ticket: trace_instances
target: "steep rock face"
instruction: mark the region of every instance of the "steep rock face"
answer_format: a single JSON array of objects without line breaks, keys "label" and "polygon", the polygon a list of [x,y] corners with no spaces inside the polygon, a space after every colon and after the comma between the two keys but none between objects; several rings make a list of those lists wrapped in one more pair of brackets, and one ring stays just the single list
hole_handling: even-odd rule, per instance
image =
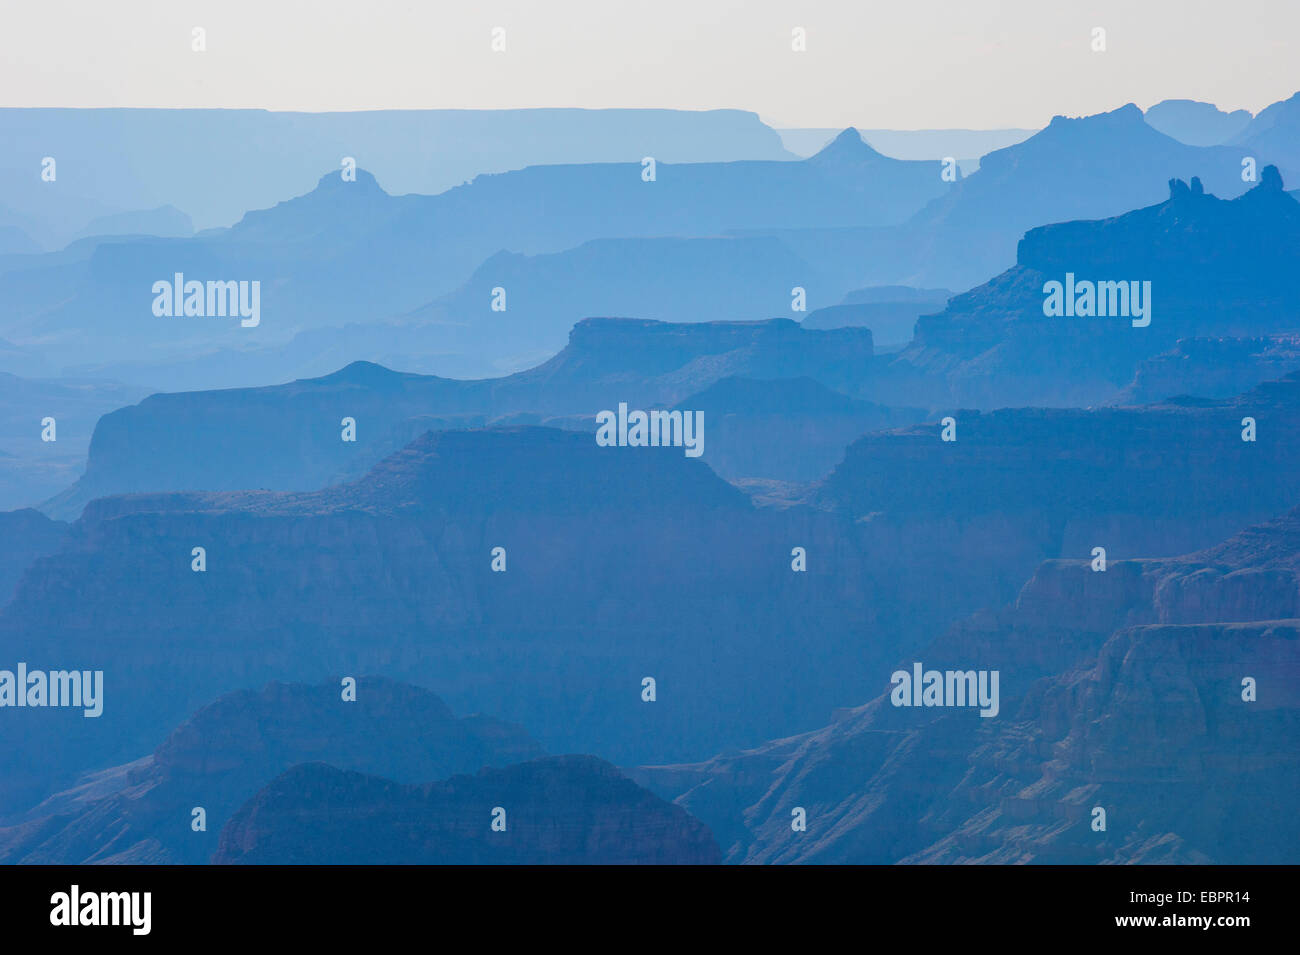
[{"label": "steep rock face", "polygon": [[60,521],[53,521],[32,508],[14,511],[0,512],[0,606],[4,605],[13,595],[23,573],[36,559],[57,552],[67,537],[68,525]]},{"label": "steep rock face", "polygon": [[[11,349],[0,340],[0,510],[34,507],[77,480],[84,469],[87,451],[97,420],[106,413],[140,400],[148,393],[144,389],[105,381],[27,377],[42,374],[39,349]],[[3,369],[7,364],[19,374],[7,374]]]},{"label": "steep rock face", "polygon": [[785,379],[806,377],[841,391],[858,378],[873,357],[873,339],[870,329],[810,330],[787,318],[762,321],[675,323],[635,319],[588,318],[573,326],[565,350],[536,368],[502,380],[495,390],[498,401],[522,408],[573,412],[608,406],[612,399],[670,406],[726,377]]},{"label": "steep rock face", "polygon": [[1265,337],[1228,338],[1197,338],[1180,340],[1170,350],[1139,362],[1132,382],[1116,395],[1112,403],[1119,405],[1149,404],[1184,395],[1213,398],[1226,397],[1248,391],[1265,381],[1281,378],[1300,368],[1300,336],[1284,334]]},{"label": "steep rock face", "polygon": [[[919,525],[942,516],[951,521],[998,517],[1018,522],[1025,530],[1007,537],[1012,541],[1031,528],[1048,544],[1040,556],[1087,555],[1095,545],[1106,546],[1112,557],[1172,555],[1204,547],[1253,523],[1287,510],[1297,503],[1293,486],[1277,477],[1294,471],[1295,409],[1300,406],[1300,376],[1292,375],[1229,399],[1175,401],[1143,408],[1077,410],[1009,409],[988,413],[954,411],[956,441],[944,442],[939,423],[867,435],[848,447],[843,463],[825,480],[817,497],[822,504],[861,517],[906,515]],[[1243,418],[1256,419],[1257,441],[1242,441]],[[1036,561],[1016,568],[1021,581],[1031,572]]]},{"label": "steep rock face", "polygon": [[[548,758],[420,786],[408,786],[315,763],[296,767],[277,778],[244,805],[226,825],[213,861],[220,864],[714,864],[721,860],[717,844],[704,826],[683,811],[639,787],[602,760],[582,755]],[[491,829],[496,808],[504,809],[504,832]]]},{"label": "steep rock face", "polygon": [[[1300,779],[1300,622],[1294,618],[1300,603],[1300,514],[1299,509],[1197,553],[1174,559],[1118,562],[1097,573],[1087,561],[1050,561],[1027,583],[1014,607],[980,613],[956,625],[916,657],[928,668],[995,669],[1000,672],[1000,713],[984,720],[971,709],[895,707],[882,670],[882,694],[821,730],[698,764],[642,768],[632,776],[702,818],[718,836],[729,862],[1170,862],[1273,863],[1293,857],[1300,834],[1288,797]],[[790,829],[792,808],[806,809],[807,832]],[[1106,810],[1106,830],[1093,830],[1094,806]],[[1254,679],[1253,698],[1247,700],[1245,678]]]},{"label": "steep rock face", "polygon": [[855,290],[848,293],[840,304],[819,308],[809,313],[801,324],[808,328],[869,327],[877,342],[884,345],[901,345],[912,341],[916,319],[921,315],[941,311],[952,296],[951,292],[945,289],[921,289],[904,286],[882,286]]},{"label": "steep rock face", "polygon": [[[944,384],[938,392],[959,406],[988,407],[992,404],[1086,405],[1109,400],[1132,379],[1141,362],[1173,347],[1179,339],[1196,336],[1251,337],[1297,331],[1300,291],[1294,279],[1300,247],[1300,205],[1284,191],[1277,169],[1264,167],[1257,187],[1230,202],[1205,193],[1199,184],[1173,180],[1168,201],[1109,219],[1068,222],[1031,229],[1020,242],[1016,266],[979,287],[953,298],[943,312],[918,319],[915,342],[894,360],[899,372],[918,368]],[[1066,283],[1069,272],[1079,281],[1150,282],[1150,325],[1133,328],[1134,316],[1048,317],[1044,312],[1047,281]]]},{"label": "steep rock face", "polygon": [[[1094,665],[1048,681],[1028,697],[1016,716],[1026,733],[1021,739],[1011,731],[971,751],[969,775],[951,792],[954,805],[982,801],[988,808],[957,823],[953,831],[902,862],[1173,862],[1277,864],[1293,858],[1300,830],[1286,796],[1300,781],[1295,744],[1300,738],[1300,696],[1294,691],[1300,672],[1300,623],[1294,620],[1279,623],[1151,626],[1120,630],[1103,645]],[[1244,702],[1242,681],[1249,676],[1258,681],[1258,701]],[[1106,811],[1106,831],[1092,829],[1095,806]],[[938,811],[930,822],[938,829],[957,820]]]},{"label": "steep rock face", "polygon": [[[290,766],[312,760],[405,782],[425,781],[541,756],[541,748],[518,727],[480,716],[457,719],[440,699],[427,691],[379,678],[358,678],[355,701],[343,702],[339,682],[318,686],[272,683],[259,690],[230,693],[195,713],[147,757],[91,775],[66,792],[53,795],[0,833],[0,859],[9,863],[66,864],[107,863],[203,863],[212,855],[222,826],[238,806]],[[205,809],[207,831],[191,829],[193,807]]]}]

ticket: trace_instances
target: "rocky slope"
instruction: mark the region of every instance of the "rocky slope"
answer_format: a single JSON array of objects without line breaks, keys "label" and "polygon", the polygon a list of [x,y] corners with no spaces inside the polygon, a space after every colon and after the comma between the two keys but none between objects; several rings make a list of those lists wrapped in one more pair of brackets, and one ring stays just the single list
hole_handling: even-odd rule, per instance
[{"label": "rocky slope", "polygon": [[[1087,561],[1048,561],[1025,586],[1014,606],[976,615],[956,625],[916,657],[928,667],[1000,670],[1001,713],[986,720],[970,709],[894,707],[887,691],[821,730],[699,764],[646,768],[633,775],[709,823],[732,862],[1157,862],[1278,863],[1293,857],[1300,835],[1289,797],[1300,780],[1300,619],[1300,515],[1300,509],[1196,553],[1173,559],[1117,562],[1096,573]],[[807,832],[791,830],[791,808],[806,809]],[[1093,829],[1094,807],[1106,810],[1106,830]],[[1257,699],[1243,699],[1243,680],[1255,679]]]},{"label": "rocky slope", "polygon": [[[72,789],[53,795],[0,831],[0,862],[50,864],[136,863],[203,863],[214,853],[222,827],[238,807],[287,768],[316,759],[347,770],[381,775],[402,782],[424,781],[541,756],[541,748],[518,727],[481,716],[456,719],[444,703],[428,691],[378,678],[363,677],[357,681],[355,701],[343,702],[339,681],[318,686],[278,683],[226,695],[195,713],[147,757],[89,775]],[[201,807],[206,811],[206,830],[192,830],[192,808]]]},{"label": "rocky slope", "polygon": [[63,522],[51,520],[39,512],[31,509],[11,511],[0,511],[0,608],[12,597],[23,573],[36,559],[56,552],[66,540],[68,525]]},{"label": "rocky slope", "polygon": [[1113,403],[1122,405],[1149,404],[1177,396],[1194,395],[1213,398],[1226,397],[1248,391],[1263,382],[1281,378],[1300,368],[1300,334],[1283,334],[1269,337],[1217,338],[1194,338],[1180,340],[1169,350],[1139,363],[1132,382],[1116,395]]},{"label": "rocky slope", "polygon": [[[271,782],[236,813],[222,832],[215,864],[713,864],[721,860],[717,844],[702,823],[638,786],[602,760],[584,755],[547,758],[414,787],[314,763],[295,767]],[[495,809],[504,809],[504,831],[492,830]]]},{"label": "rocky slope", "polygon": [[[1198,181],[1172,180],[1167,201],[1106,220],[1068,222],[1029,230],[1020,243],[1015,266],[982,286],[953,298],[943,312],[918,319],[915,342],[895,358],[890,370],[904,378],[923,374],[930,402],[981,408],[1003,405],[1085,406],[1110,400],[1131,381],[1142,362],[1174,347],[1178,340],[1193,337],[1249,338],[1300,331],[1300,289],[1294,279],[1300,247],[1300,204],[1285,192],[1276,168],[1263,167],[1259,184],[1237,199],[1223,200],[1204,192]],[[1056,317],[1044,315],[1047,281],[1066,282],[1068,272],[1079,281],[1150,282],[1150,324],[1134,328],[1135,316]],[[884,375],[868,388],[881,388],[891,378]]]},{"label": "rocky slope", "polygon": [[[956,443],[942,442],[938,423],[867,435],[802,505],[760,508],[716,475],[702,458],[687,458],[679,448],[600,448],[591,434],[532,428],[430,433],[384,461],[361,480],[313,492],[181,493],[104,498],[90,505],[59,553],[35,561],[0,621],[0,646],[10,661],[105,669],[110,694],[103,719],[18,708],[0,726],[16,755],[10,786],[38,796],[66,787],[77,773],[131,759],[194,708],[222,692],[275,679],[318,681],[342,672],[373,672],[430,686],[458,710],[491,712],[528,726],[550,751],[592,752],[624,764],[677,761],[821,725],[831,707],[855,704],[888,662],[924,646],[956,618],[1010,601],[1043,559],[1084,557],[1104,545],[1113,559],[1169,556],[1201,548],[1296,504],[1290,484],[1277,477],[1297,471],[1295,425],[1300,379],[1291,378],[1224,401],[1085,411],[1018,409],[988,415],[958,414]],[[1257,418],[1257,442],[1241,441],[1241,419]],[[641,702],[641,681],[658,680],[658,701]],[[190,570],[195,546],[206,547],[206,572]],[[495,547],[506,548],[506,573],[491,570]],[[796,546],[806,548],[807,573],[792,570]],[[56,761],[43,742],[57,736]]]}]

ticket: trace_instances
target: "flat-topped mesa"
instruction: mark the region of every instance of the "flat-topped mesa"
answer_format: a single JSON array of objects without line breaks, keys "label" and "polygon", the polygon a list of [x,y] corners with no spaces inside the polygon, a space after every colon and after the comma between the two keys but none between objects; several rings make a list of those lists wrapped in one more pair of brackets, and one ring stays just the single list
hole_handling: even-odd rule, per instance
[{"label": "flat-topped mesa", "polygon": [[[945,511],[952,516],[1033,514],[1056,521],[1073,549],[1084,546],[1069,535],[1090,533],[1095,520],[1113,521],[1116,514],[1130,515],[1110,530],[1111,540],[1131,540],[1130,553],[1179,553],[1200,547],[1245,525],[1295,506],[1291,488],[1276,479],[1300,467],[1300,456],[1291,444],[1300,436],[1293,412],[1300,399],[1300,374],[1294,373],[1229,399],[1172,400],[1154,406],[1093,409],[1014,408],[985,413],[953,410],[955,442],[943,443],[936,422],[862,436],[846,449],[843,460],[819,488],[819,501],[857,516],[889,512],[919,516],[933,514],[933,487],[945,487]],[[1246,416],[1269,424],[1270,433],[1249,444],[1241,439]]]},{"label": "flat-topped mesa", "polygon": [[90,501],[80,522],[83,528],[132,514],[171,515],[242,514],[272,516],[301,516],[357,511],[384,515],[417,511],[463,516],[514,513],[574,514],[606,509],[633,508],[641,511],[726,508],[748,510],[749,498],[714,473],[702,459],[688,457],[676,448],[652,448],[644,454],[614,453],[598,446],[592,432],[524,426],[485,429],[429,431],[381,461],[359,480],[307,492],[240,491],[220,492],[177,492],[111,496]]},{"label": "flat-topped mesa", "polygon": [[[703,459],[686,457],[678,448],[646,448],[642,454],[599,447],[593,433],[531,427],[482,430],[429,432],[381,462],[363,480],[319,492],[319,505],[329,508],[353,505],[380,510],[414,508],[456,514],[499,513],[585,513],[595,510],[630,508],[652,511],[677,507],[749,509],[749,499],[710,470]],[[300,496],[297,509],[318,495]]]},{"label": "flat-topped mesa", "polygon": [[[671,407],[727,376],[770,379],[807,377],[835,390],[851,392],[873,360],[873,337],[869,328],[807,329],[785,317],[751,322],[676,323],[625,318],[588,318],[573,326],[568,344],[544,364],[500,379],[459,380],[395,371],[372,362],[356,361],[328,375],[274,386],[154,395],[101,417],[95,429],[85,473],[76,484],[44,505],[48,515],[75,519],[89,500],[116,494],[184,490],[227,491],[246,489],[309,490],[352,479],[426,430],[478,428],[496,423],[560,423],[567,428],[621,402],[640,409]],[[355,425],[355,442],[342,438],[347,418]]]}]

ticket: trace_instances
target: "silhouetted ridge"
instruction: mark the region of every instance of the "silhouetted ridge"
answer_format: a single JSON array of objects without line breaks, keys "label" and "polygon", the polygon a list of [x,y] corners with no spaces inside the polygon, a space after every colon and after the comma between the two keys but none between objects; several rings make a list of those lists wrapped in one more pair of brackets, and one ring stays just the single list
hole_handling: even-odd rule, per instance
[{"label": "silhouetted ridge", "polygon": [[[150,756],[93,773],[65,791],[56,793],[26,814],[22,825],[0,830],[0,863],[204,863],[212,856],[221,827],[232,812],[276,776],[295,765],[313,760],[410,784],[537,758],[545,752],[520,727],[484,716],[457,718],[440,698],[426,689],[380,677],[360,676],[356,684],[356,700],[341,703],[339,679],[316,685],[278,682],[226,694],[199,709],[169,734]],[[198,833],[183,824],[195,804],[205,807],[208,829]]]},{"label": "silhouetted ridge", "polygon": [[1061,114],[1054,115],[1047,128],[1051,130],[1076,129],[1085,125],[1094,129],[1134,129],[1141,127],[1152,129],[1146,122],[1142,110],[1133,103],[1129,103],[1114,110],[1081,117],[1072,117]]},{"label": "silhouetted ridge", "polygon": [[843,352],[845,360],[866,360],[872,355],[872,336],[869,329],[806,330],[797,322],[784,318],[750,321],[679,323],[623,318],[587,318],[576,323],[571,330],[567,347],[549,361],[522,376],[543,375],[550,369],[577,361],[599,360],[602,372],[625,368],[644,374],[662,373],[706,356],[742,349],[772,350],[774,357],[784,351],[788,359],[798,360],[798,352],[818,348]]},{"label": "silhouetted ridge", "polygon": [[88,525],[133,513],[220,513],[240,510],[265,515],[297,515],[355,510],[379,513],[430,512],[460,516],[513,513],[577,514],[607,509],[655,510],[674,507],[749,508],[748,497],[715,474],[706,463],[710,422],[706,415],[704,429],[704,457],[686,457],[684,447],[599,447],[593,431],[571,431],[532,426],[429,431],[381,461],[361,479],[311,492],[236,491],[207,493],[183,492],[124,495],[95,499],[86,506],[81,523]]},{"label": "silhouetted ridge", "polygon": [[1190,145],[1205,146],[1224,144],[1245,130],[1252,120],[1251,113],[1243,109],[1227,112],[1221,110],[1212,104],[1184,99],[1172,99],[1160,102],[1147,109],[1144,114],[1145,121],[1154,128],[1179,141]]},{"label": "silhouetted ridge", "polygon": [[[77,483],[45,505],[47,514],[75,519],[89,500],[117,494],[184,490],[229,491],[253,488],[303,492],[356,478],[427,430],[476,428],[498,424],[533,424],[584,427],[600,409],[616,410],[622,400],[632,409],[668,408],[729,375],[765,379],[809,377],[846,394],[873,359],[873,336],[868,328],[808,329],[786,318],[745,322],[672,323],[638,319],[588,318],[571,327],[568,344],[544,364],[508,377],[467,381],[395,371],[380,364],[361,360],[324,376],[265,387],[151,395],[139,404],[105,414],[97,423],[85,472]],[[340,442],[340,422],[346,415],[357,422],[356,442]],[[787,449],[773,447],[769,459],[789,457]]]},{"label": "silhouetted ridge", "polygon": [[[304,764],[287,771],[241,808],[222,832],[215,863],[417,864],[478,863],[513,864],[712,864],[722,860],[716,842],[702,823],[626,778],[610,764],[591,756],[550,757],[421,786],[406,786],[317,763]],[[506,809],[506,830],[494,832],[489,825],[496,805]]]},{"label": "silhouetted ridge", "polygon": [[866,141],[855,127],[848,127],[836,136],[831,142],[805,161],[815,163],[837,163],[868,162],[872,160],[885,158]]},{"label": "silhouetted ridge", "polygon": [[1045,272],[1087,269],[1117,270],[1115,278],[1137,275],[1161,280],[1161,295],[1166,299],[1180,289],[1166,277],[1169,268],[1202,276],[1211,261],[1216,267],[1208,275],[1223,275],[1227,263],[1236,274],[1255,273],[1269,285],[1286,278],[1300,244],[1300,205],[1284,191],[1281,175],[1275,165],[1264,166],[1258,183],[1244,195],[1227,201],[1206,193],[1199,177],[1192,177],[1189,183],[1177,178],[1169,179],[1169,198],[1163,203],[1103,220],[1085,220],[1041,226],[1027,232],[1018,247],[1017,264]]},{"label": "silhouetted ridge", "polygon": [[1169,179],[1170,201],[1191,197],[1199,197],[1204,195],[1204,189],[1200,179],[1194,176],[1189,184],[1177,178]]},{"label": "silhouetted ridge", "polygon": [[346,189],[365,194],[375,194],[387,196],[388,194],[379,184],[375,177],[367,170],[357,167],[355,171],[355,180],[350,181],[343,178],[341,170],[333,170],[322,175],[318,181],[314,191],[325,193]]},{"label": "silhouetted ridge", "polygon": [[369,389],[386,390],[399,390],[404,383],[417,383],[437,380],[435,376],[428,376],[396,371],[380,364],[368,361],[354,361],[332,374],[305,380],[322,384],[352,384]]},{"label": "silhouetted ridge", "polygon": [[270,208],[250,210],[227,232],[220,234],[224,242],[236,238],[255,241],[314,241],[326,235],[341,236],[340,242],[348,238],[341,230],[365,231],[387,222],[402,206],[402,200],[386,193],[370,173],[358,167],[355,181],[343,180],[340,169],[323,175],[311,191],[280,202]]},{"label": "silhouetted ridge", "polygon": [[[1294,409],[1300,405],[1300,372],[1227,399],[1172,402],[1141,408],[1062,409],[1018,408],[990,412],[954,411],[959,440],[951,445],[940,441],[935,423],[919,424],[899,431],[865,434],[847,448],[842,462],[822,484],[818,493],[823,503],[860,515],[900,511],[915,515],[931,514],[935,486],[944,487],[945,510],[955,515],[1037,506],[1043,514],[1065,507],[1071,521],[1087,522],[1108,514],[1140,512],[1148,518],[1164,514],[1225,514],[1224,500],[1235,494],[1249,495],[1253,519],[1294,507],[1292,486],[1279,483],[1276,475],[1288,472]],[[1277,432],[1250,447],[1255,457],[1242,458],[1241,420],[1246,415],[1270,422]]]},{"label": "silhouetted ridge", "polygon": [[750,414],[813,414],[820,415],[843,414],[870,409],[887,410],[864,402],[859,402],[810,378],[765,380],[736,377],[727,377],[683,401],[680,407],[720,414],[743,412]]},{"label": "silhouetted ridge", "polygon": [[[376,466],[364,479],[353,484],[320,492],[326,500],[382,508],[413,508],[453,513],[514,512],[579,513],[597,509],[652,509],[677,506],[748,508],[748,498],[714,474],[701,458],[687,458],[680,447],[634,448],[599,447],[592,432],[574,432],[538,427],[523,427],[467,431],[429,432]],[[710,422],[705,416],[705,455]]]}]

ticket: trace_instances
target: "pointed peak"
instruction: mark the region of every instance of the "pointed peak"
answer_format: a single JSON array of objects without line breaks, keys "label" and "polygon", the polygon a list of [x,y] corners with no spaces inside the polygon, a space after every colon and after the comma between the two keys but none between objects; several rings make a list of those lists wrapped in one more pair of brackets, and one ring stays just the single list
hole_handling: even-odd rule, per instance
[{"label": "pointed peak", "polygon": [[305,379],[309,381],[352,384],[370,387],[380,387],[397,384],[409,378],[416,377],[409,373],[399,372],[374,362],[363,360],[356,360],[335,372],[315,379]]},{"label": "pointed peak", "polygon": [[847,127],[825,146],[809,159],[814,161],[821,160],[866,160],[882,156],[869,145],[855,127]]}]

